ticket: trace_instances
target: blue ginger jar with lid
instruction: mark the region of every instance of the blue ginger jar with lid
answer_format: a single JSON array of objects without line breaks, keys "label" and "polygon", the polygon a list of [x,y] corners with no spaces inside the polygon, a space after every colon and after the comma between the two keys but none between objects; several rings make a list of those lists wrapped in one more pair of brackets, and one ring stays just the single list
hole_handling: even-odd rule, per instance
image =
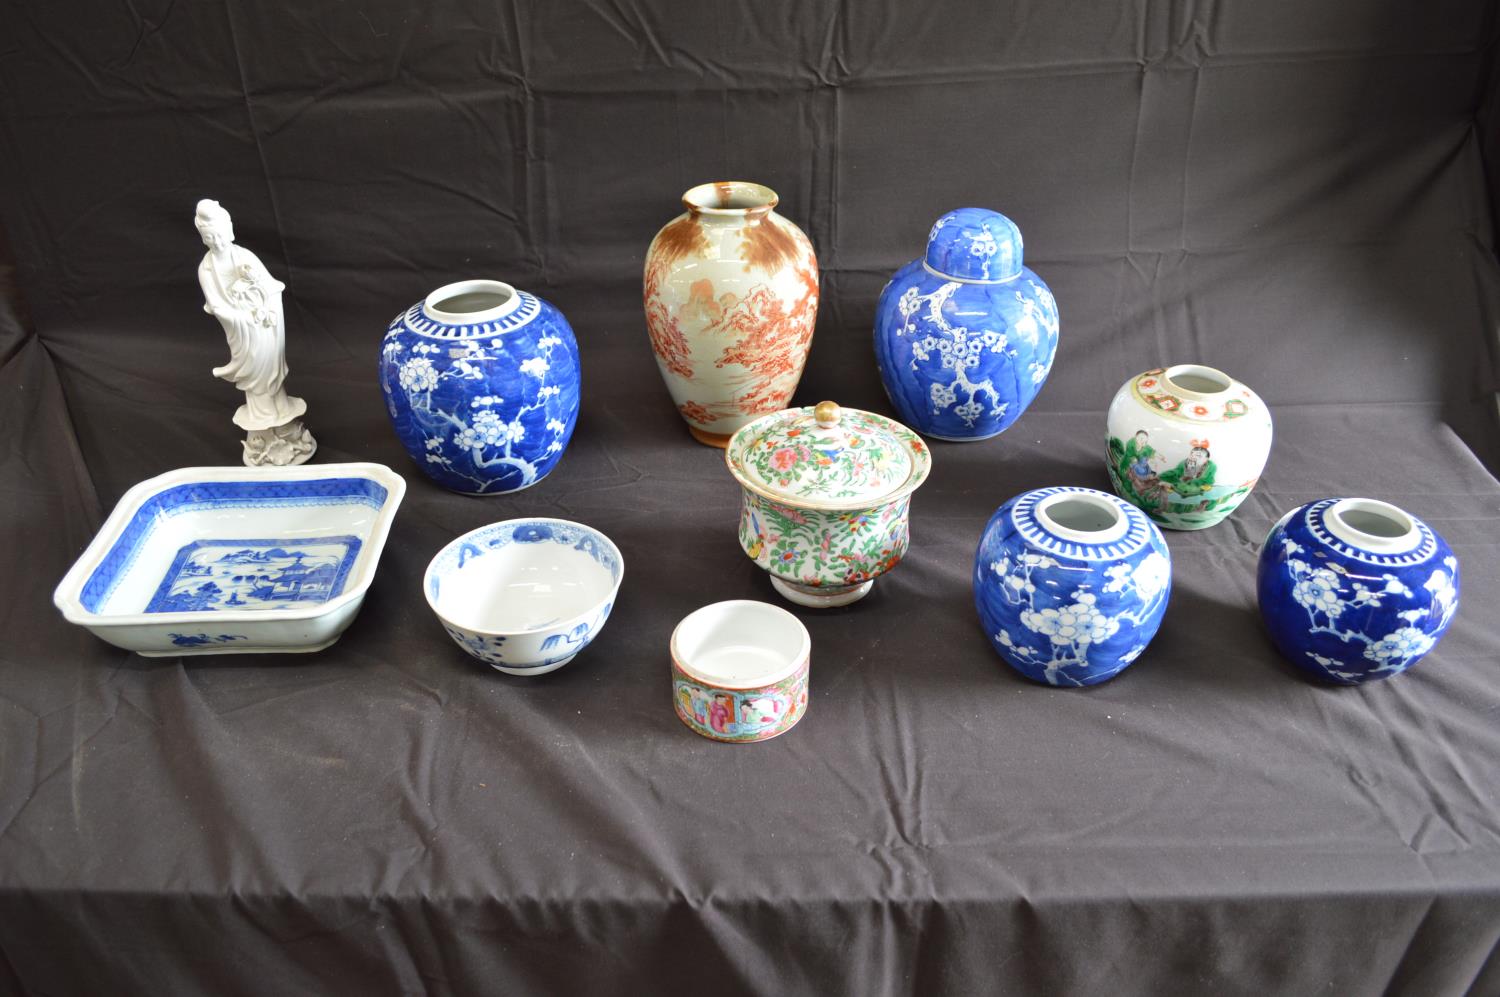
[{"label": "blue ginger jar with lid", "polygon": [[1261,550],[1257,578],[1258,605],[1266,630],[1283,657],[1313,677],[1332,684],[1355,685],[1391,677],[1411,668],[1434,647],[1450,625],[1459,605],[1459,562],[1444,539],[1418,518],[1389,503],[1366,498],[1329,498],[1303,505],[1286,514],[1271,530]]},{"label": "blue ginger jar with lid", "polygon": [[579,411],[581,382],[578,346],[570,325],[558,309],[538,297],[495,280],[468,280],[441,287],[394,318],[388,329],[382,347],[380,379],[392,425],[410,456],[429,477],[444,487],[461,493],[491,495],[517,491],[539,482],[557,465],[572,436]]},{"label": "blue ginger jar with lid", "polygon": [[902,421],[925,435],[953,442],[993,437],[1012,425],[1037,395],[1053,364],[1060,329],[1056,303],[1046,284],[1022,262],[1022,236],[1014,222],[996,211],[963,207],[939,217],[929,234],[925,256],[899,268],[881,294],[875,317],[875,351],[884,386]]},{"label": "blue ginger jar with lid", "polygon": [[973,595],[984,632],[999,655],[1013,668],[1034,681],[1055,686],[1082,687],[1109,680],[1137,659],[1159,629],[1171,592],[1171,556],[1161,532],[1140,510],[1114,495],[1082,487],[1061,486],[1028,491],[1003,504],[988,521],[976,552],[973,571]]}]

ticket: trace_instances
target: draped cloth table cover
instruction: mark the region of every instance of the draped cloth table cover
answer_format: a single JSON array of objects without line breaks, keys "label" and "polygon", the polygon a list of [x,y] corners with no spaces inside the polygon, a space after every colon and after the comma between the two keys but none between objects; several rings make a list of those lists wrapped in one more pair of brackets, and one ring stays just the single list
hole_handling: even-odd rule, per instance
[{"label": "draped cloth table cover", "polygon": [[[69,993],[1064,993],[1500,993],[1500,435],[1496,421],[1500,272],[1494,253],[1497,15],[1480,0],[1074,4],[776,0],[766,4],[542,3],[287,5],[0,4],[0,216],[9,248],[0,352],[0,992]],[[735,541],[739,491],[717,451],[691,442],[655,371],[640,306],[644,247],[683,189],[719,178],[766,182],[818,250],[823,302],[798,405],[825,399],[892,415],[872,359],[871,324],[880,289],[944,211],[969,204],[1002,210],[1026,232],[1026,260],[1055,291],[1063,323],[1053,374],[1023,419],[988,443],[933,445],[933,474],[913,503],[911,553],[865,600],[840,611],[795,610],[813,637],[808,716],[784,737],[747,747],[696,738],[673,717],[667,640],[677,620],[709,601],[778,598]],[[378,460],[410,484],[360,618],[320,655],[146,659],[116,651],[60,620],[50,591],[128,486],[174,467],[239,463],[234,389],[212,377],[225,341],[197,298],[193,204],[212,196],[234,214],[238,236],[286,286],[288,360],[325,461]],[[1206,363],[1245,381],[1271,405],[1278,435],[1263,479],[1242,508],[1214,529],[1170,535],[1175,587],[1160,634],[1120,678],[1088,691],[1043,689],[1014,674],[991,651],[969,596],[972,554],[988,515],[1012,494],[1054,484],[1107,488],[1103,409],[1125,377],[1174,362]],[[433,287],[470,276],[499,278],[555,301],[577,330],[585,385],[577,433],[554,474],[525,493],[474,499],[438,490],[409,462],[383,414],[375,362],[388,320]],[[1293,505],[1338,494],[1391,500],[1441,531],[1462,561],[1464,604],[1443,643],[1408,675],[1354,689],[1313,686],[1274,653],[1254,610],[1256,555],[1269,526]],[[522,514],[583,521],[613,538],[629,566],[607,629],[565,670],[529,681],[486,670],[448,640],[420,595],[421,568],[452,536]]]}]

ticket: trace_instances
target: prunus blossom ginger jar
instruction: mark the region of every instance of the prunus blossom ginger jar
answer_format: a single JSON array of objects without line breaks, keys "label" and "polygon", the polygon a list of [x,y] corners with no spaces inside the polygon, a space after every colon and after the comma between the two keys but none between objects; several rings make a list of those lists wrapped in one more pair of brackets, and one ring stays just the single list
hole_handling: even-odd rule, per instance
[{"label": "prunus blossom ginger jar", "polygon": [[909,548],[909,498],[930,474],[931,457],[924,443],[905,426],[886,417],[824,401],[814,407],[794,408],[752,422],[735,433],[726,451],[726,463],[744,492],[738,538],[744,551],[771,576],[773,587],[791,602],[816,608],[846,605],[867,595],[876,577],[894,568]]},{"label": "prunus blossom ginger jar", "polygon": [[411,457],[428,476],[447,489],[470,494],[499,494],[524,489],[541,480],[556,466],[573,433],[579,409],[581,384],[578,346],[569,323],[554,306],[526,292],[494,280],[469,280],[441,287],[397,316],[390,324],[383,343],[380,378],[393,428]]},{"label": "prunus blossom ginger jar", "polygon": [[731,434],[757,417],[786,408],[800,380],[813,334],[819,297],[818,265],[810,242],[797,226],[776,213],[777,193],[759,184],[735,181],[703,184],[687,191],[682,198],[686,211],[661,228],[648,247],[644,270],[644,309],[652,349],[674,403],[696,440],[724,448]]},{"label": "prunus blossom ginger jar", "polygon": [[1043,280],[1022,264],[1022,239],[1018,227],[1004,215],[986,209],[962,208],[941,216],[931,229],[924,258],[913,260],[896,272],[881,294],[875,316],[875,352],[885,389],[902,420],[924,435],[951,441],[979,440],[998,435],[1015,422],[1037,395],[1052,366],[1058,342],[1059,316],[1053,296]]},{"label": "prunus blossom ginger jar", "polygon": [[1054,487],[1025,492],[1002,505],[989,520],[976,551],[973,578],[974,599],[984,631],[1001,658],[1029,679],[1056,686],[1088,686],[1111,679],[1140,655],[1160,627],[1171,590],[1171,557],[1161,532],[1136,508],[1113,495],[1080,487]]},{"label": "prunus blossom ginger jar", "polygon": [[1160,527],[1193,531],[1215,525],[1233,512],[1251,492],[1267,462],[1272,440],[1272,420],[1267,406],[1251,389],[1215,368],[1184,364],[1149,370],[1125,382],[1112,401],[1107,412],[1106,465],[1116,492],[1143,510]]},{"label": "prunus blossom ginger jar", "polygon": [[1459,561],[1444,540],[1419,519],[1390,504],[1365,498],[1324,499],[1293,509],[1272,528],[1261,551],[1257,583],[1259,610],[1273,643],[1289,661],[1322,681],[1350,685],[1391,677],[1415,665],[1445,633],[1459,606]]}]

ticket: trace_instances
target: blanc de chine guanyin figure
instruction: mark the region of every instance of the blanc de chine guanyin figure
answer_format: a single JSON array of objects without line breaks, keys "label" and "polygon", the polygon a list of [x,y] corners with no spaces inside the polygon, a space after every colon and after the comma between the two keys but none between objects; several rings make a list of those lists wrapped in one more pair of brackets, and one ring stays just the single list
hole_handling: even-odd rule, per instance
[{"label": "blanc de chine guanyin figure", "polygon": [[212,370],[215,376],[231,382],[246,395],[233,417],[235,424],[247,431],[242,457],[246,466],[301,464],[311,457],[317,444],[301,420],[306,411],[305,400],[286,394],[284,384],[288,369],[285,359],[285,326],[281,295],[285,285],[273,278],[254,253],[235,245],[231,217],[215,200],[199,200],[194,221],[207,251],[197,270],[205,301],[204,310],[221,322],[231,354],[229,362]]}]

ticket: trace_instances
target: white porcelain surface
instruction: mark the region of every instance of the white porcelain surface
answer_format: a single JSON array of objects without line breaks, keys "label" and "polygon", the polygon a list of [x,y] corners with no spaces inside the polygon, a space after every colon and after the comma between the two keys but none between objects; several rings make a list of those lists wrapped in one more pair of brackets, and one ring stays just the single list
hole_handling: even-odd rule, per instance
[{"label": "white porcelain surface", "polygon": [[424,577],[424,590],[429,604],[455,642],[473,656],[508,674],[535,675],[557,670],[592,641],[607,620],[623,576],[623,557],[605,535],[584,525],[559,519],[530,518],[505,521],[476,529],[452,541],[435,556]]},{"label": "white porcelain surface", "polygon": [[811,639],[805,627],[794,615],[776,606],[752,600],[733,600],[705,606],[682,619],[671,638],[672,655],[679,668],[690,677],[714,687],[740,689],[764,687],[775,684],[798,670],[809,659]]},{"label": "white porcelain surface", "polygon": [[307,406],[303,399],[289,395],[284,387],[288,371],[285,355],[284,284],[274,278],[254,253],[235,244],[232,221],[227,211],[216,201],[205,199],[198,201],[194,223],[207,250],[198,268],[198,278],[205,301],[203,309],[221,323],[231,355],[229,361],[212,372],[244,392],[245,400],[232,417],[235,424],[247,431],[241,459],[248,466],[290,466],[306,462],[316,450],[315,440],[302,422]]},{"label": "white porcelain surface", "polygon": [[1183,364],[1150,370],[1131,378],[1118,391],[1107,412],[1106,464],[1117,493],[1143,510],[1161,528],[1192,530],[1212,526],[1231,514],[1247,497],[1266,465],[1272,441],[1272,419],[1268,408],[1253,390],[1221,371],[1200,365]]},{"label": "white porcelain surface", "polygon": [[178,469],[130,488],[54,592],[54,602],[66,618],[112,644],[150,656],[220,653],[307,652],[331,645],[355,615],[372,580],[389,528],[406,489],[403,478],[379,464],[348,463],[292,467],[214,467]]}]

